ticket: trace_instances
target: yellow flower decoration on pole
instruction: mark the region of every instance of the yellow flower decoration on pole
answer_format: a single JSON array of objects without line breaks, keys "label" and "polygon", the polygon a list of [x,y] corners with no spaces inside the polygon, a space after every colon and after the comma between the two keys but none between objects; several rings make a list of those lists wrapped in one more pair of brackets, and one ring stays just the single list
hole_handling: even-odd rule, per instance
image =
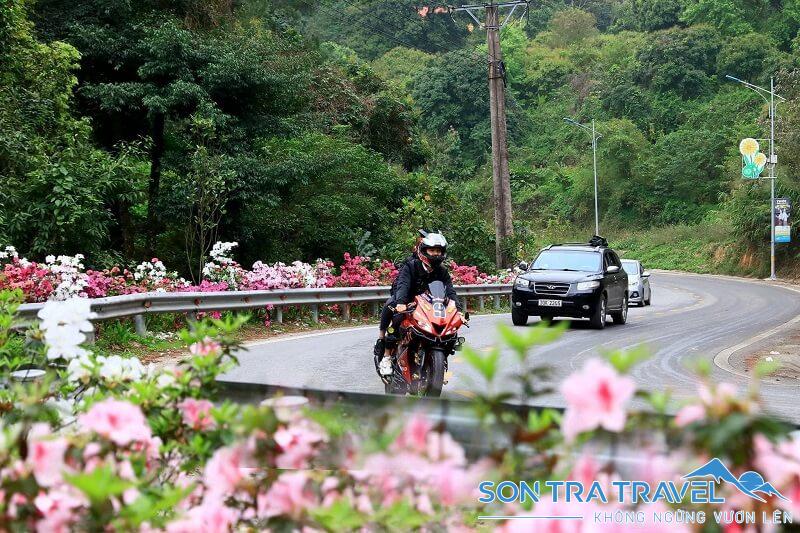
[{"label": "yellow flower decoration on pole", "polygon": [[765,154],[759,152],[755,157],[754,159],[754,163],[759,167],[764,167],[767,161],[767,158]]},{"label": "yellow flower decoration on pole", "polygon": [[755,139],[751,138],[746,138],[741,141],[739,145],[739,149],[740,153],[744,156],[751,157],[756,154],[759,150],[759,144]]}]

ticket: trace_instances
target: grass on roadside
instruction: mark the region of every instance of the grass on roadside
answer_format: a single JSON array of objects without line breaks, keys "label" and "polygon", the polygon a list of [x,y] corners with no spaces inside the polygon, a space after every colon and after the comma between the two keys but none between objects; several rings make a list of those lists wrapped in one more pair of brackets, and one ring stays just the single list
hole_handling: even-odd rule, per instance
[{"label": "grass on roadside", "polygon": [[[675,225],[656,228],[633,230],[626,228],[606,228],[600,232],[620,254],[624,258],[638,259],[649,269],[679,270],[689,272],[727,274],[745,276],[765,276],[765,249],[759,253],[744,249],[724,224],[708,222],[695,225]],[[526,247],[527,260],[532,259],[541,247],[557,242],[586,242],[592,233],[592,229],[551,226],[542,230]]]}]

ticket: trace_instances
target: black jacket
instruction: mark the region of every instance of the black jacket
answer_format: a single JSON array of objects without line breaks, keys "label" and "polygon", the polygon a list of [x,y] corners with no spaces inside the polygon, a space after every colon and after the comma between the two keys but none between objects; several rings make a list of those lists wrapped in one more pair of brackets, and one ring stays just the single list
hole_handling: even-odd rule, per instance
[{"label": "black jacket", "polygon": [[426,291],[429,283],[433,281],[441,281],[445,285],[447,297],[454,301],[458,310],[462,308],[451,279],[449,272],[446,267],[442,266],[435,268],[428,273],[415,253],[407,259],[400,265],[397,276],[392,286],[391,293],[397,304],[407,304],[413,300],[415,296],[422,294]]}]

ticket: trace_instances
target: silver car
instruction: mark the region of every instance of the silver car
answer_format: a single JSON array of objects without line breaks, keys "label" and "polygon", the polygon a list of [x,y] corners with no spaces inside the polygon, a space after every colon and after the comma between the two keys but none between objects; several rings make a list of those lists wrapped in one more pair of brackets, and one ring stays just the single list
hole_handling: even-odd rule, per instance
[{"label": "silver car", "polygon": [[640,261],[636,260],[628,260],[622,259],[623,268],[628,275],[628,283],[629,303],[643,306],[647,306],[651,304],[652,294],[650,283],[650,272],[644,270]]}]

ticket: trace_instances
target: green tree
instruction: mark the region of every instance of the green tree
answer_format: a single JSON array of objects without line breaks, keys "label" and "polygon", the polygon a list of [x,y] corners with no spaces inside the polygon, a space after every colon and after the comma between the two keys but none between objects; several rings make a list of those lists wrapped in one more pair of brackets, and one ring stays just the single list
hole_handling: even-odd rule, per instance
[{"label": "green tree", "polygon": [[617,31],[622,30],[629,30],[649,32],[669,28],[678,24],[685,5],[682,0],[624,0],[616,6],[616,18],[614,22],[613,29]]},{"label": "green tree", "polygon": [[114,156],[96,149],[91,145],[89,121],[76,119],[71,112],[72,92],[76,82],[74,73],[80,56],[74,47],[62,42],[42,43],[36,40],[28,15],[28,4],[9,0],[0,11],[0,49],[7,51],[0,56],[0,155],[0,213],[4,236],[24,253],[93,253],[97,259],[110,259],[108,251],[113,227],[112,206],[115,198],[134,193],[128,175],[136,154],[127,149]]},{"label": "green tree", "polygon": [[412,0],[368,0],[361,2],[350,0],[336,0],[329,3],[318,4],[313,16],[307,22],[306,27],[309,33],[324,41],[335,41],[354,49],[363,59],[374,60],[399,45],[431,53],[436,53],[457,48],[463,45],[468,34],[467,19],[458,24],[445,9],[436,10],[435,4],[424,5]]},{"label": "green tree", "polygon": [[755,33],[735,36],[725,42],[720,51],[717,60],[719,77],[723,78],[727,74],[758,84],[768,82],[769,75],[774,75],[778,68],[781,58],[774,42],[766,35]]},{"label": "green tree", "polygon": [[673,91],[685,97],[693,97],[709,92],[713,86],[710,75],[716,72],[717,55],[722,45],[722,40],[718,32],[712,28],[703,26],[684,29],[675,28],[656,32],[638,54],[637,58],[640,64],[638,76],[640,81],[649,87],[659,91]]},{"label": "green tree", "polygon": [[757,27],[754,23],[765,16],[769,7],[769,2],[765,0],[693,0],[688,2],[682,16],[682,20],[689,24],[699,24],[706,23],[711,25],[725,35],[736,35],[751,32]]},{"label": "green tree", "polygon": [[253,198],[244,206],[243,223],[250,233],[242,246],[242,252],[248,260],[283,260],[290,258],[312,260],[318,257],[339,258],[352,244],[349,230],[356,227],[380,236],[401,193],[399,176],[378,154],[344,139],[313,133],[290,139],[273,138],[265,142],[261,148],[265,182],[259,188],[261,195]]},{"label": "green tree", "polygon": [[426,67],[434,58],[431,54],[415,49],[398,46],[390,50],[375,60],[371,63],[375,73],[388,82],[397,83],[405,92],[409,92],[413,81],[420,68]]},{"label": "green tree", "polygon": [[420,121],[423,126],[440,135],[444,135],[453,129],[459,136],[461,154],[473,168],[479,164],[490,147],[490,131],[488,101],[488,90],[485,67],[469,55],[457,53],[448,53],[440,56],[426,68],[421,71],[413,83],[413,98],[420,112]]},{"label": "green tree", "polygon": [[584,40],[598,35],[597,24],[595,16],[591,13],[575,8],[568,8],[554,13],[548,25],[549,35],[547,39],[551,46],[559,48],[578,43]]}]

